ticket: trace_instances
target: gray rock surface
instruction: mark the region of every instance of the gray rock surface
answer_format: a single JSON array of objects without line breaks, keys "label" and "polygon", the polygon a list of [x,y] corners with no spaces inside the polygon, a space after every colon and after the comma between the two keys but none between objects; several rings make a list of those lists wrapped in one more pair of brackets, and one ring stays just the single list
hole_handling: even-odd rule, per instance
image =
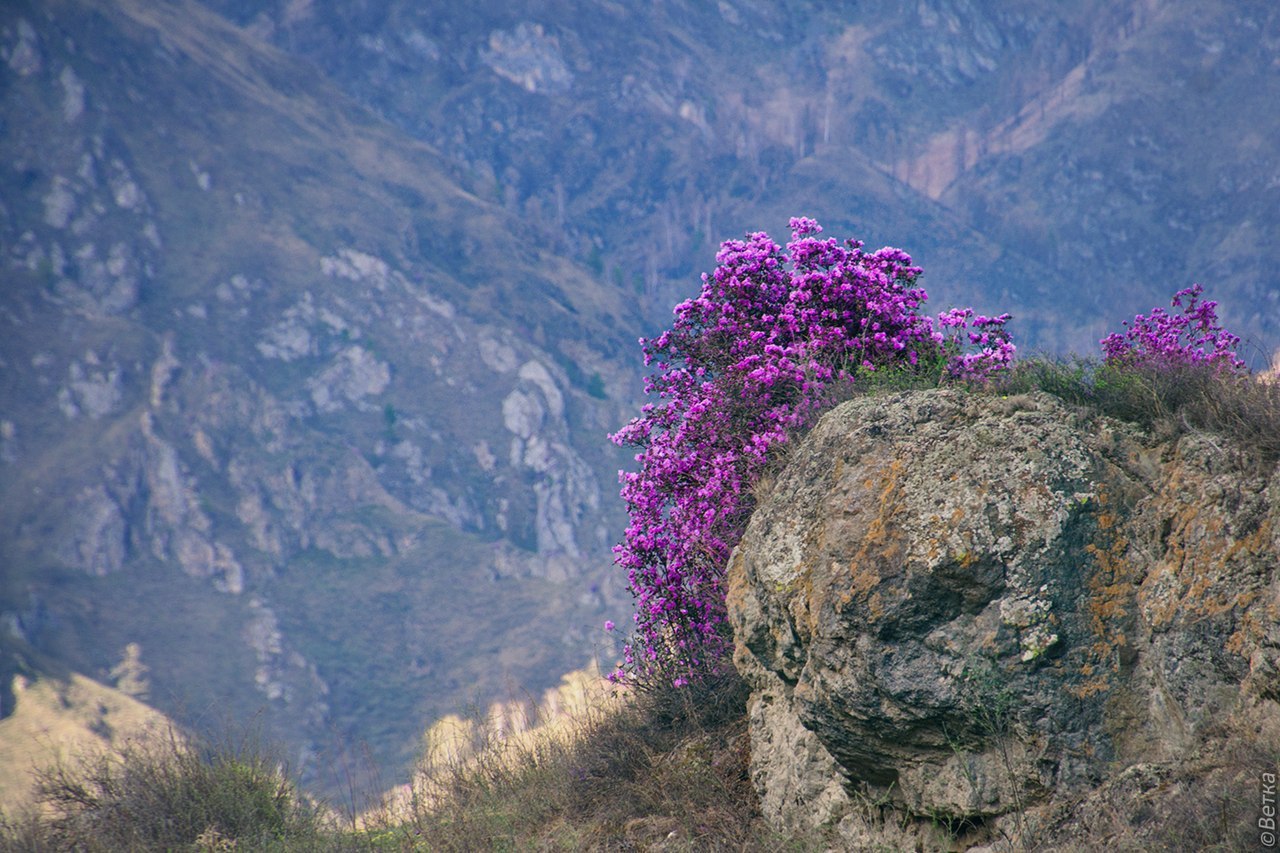
[{"label": "gray rock surface", "polygon": [[[1280,541],[1280,472],[1215,436],[1192,434],[1160,444],[1121,424],[1075,412],[1045,394],[1006,398],[938,390],[853,400],[830,412],[796,450],[776,482],[767,489],[730,566],[729,597],[738,666],[752,687],[753,777],[769,819],[782,828],[831,827],[848,848],[955,849],[1084,843],[1160,844],[1175,815],[1145,822],[1128,818],[1170,806],[1134,794],[1135,778],[1217,779],[1242,797],[1250,782],[1223,773],[1275,745],[1280,726],[1277,683]],[[1100,834],[1099,813],[1120,821]]]}]

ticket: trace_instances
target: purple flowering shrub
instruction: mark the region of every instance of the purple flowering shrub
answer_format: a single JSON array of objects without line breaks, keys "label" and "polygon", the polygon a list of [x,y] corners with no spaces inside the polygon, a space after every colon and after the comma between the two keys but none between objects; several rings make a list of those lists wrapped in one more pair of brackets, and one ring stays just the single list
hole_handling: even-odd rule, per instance
[{"label": "purple flowering shrub", "polygon": [[814,419],[829,402],[833,385],[883,370],[926,372],[941,364],[940,380],[984,381],[1011,363],[1014,347],[1005,328],[1010,316],[984,317],[965,309],[947,312],[935,322],[918,311],[928,295],[914,284],[921,271],[901,249],[885,248],[867,254],[859,242],[819,238],[821,227],[809,218],[791,219],[792,240],[783,248],[762,232],[722,243],[714,273],[703,276],[701,294],[676,306],[674,326],[653,340],[641,340],[645,363],[657,371],[646,380],[645,393],[656,399],[611,439],[638,448],[639,471],[621,473],[622,493],[631,517],[622,542],[615,548],[616,562],[626,570],[635,600],[635,637],[625,650],[625,664],[613,677],[657,678],[679,684],[716,668],[726,652],[724,586],[725,565],[753,509],[751,489],[775,451]]},{"label": "purple flowering shrub", "polygon": [[1161,308],[1153,309],[1150,316],[1137,315],[1132,324],[1125,323],[1126,333],[1113,333],[1100,341],[1104,354],[1104,364],[1114,367],[1170,367],[1212,365],[1238,372],[1245,369],[1245,362],[1235,354],[1241,338],[1224,330],[1216,315],[1217,301],[1199,301],[1204,289],[1199,283],[1176,293],[1171,301],[1172,307],[1182,309],[1180,314],[1172,314]]},{"label": "purple flowering shrub", "polygon": [[1196,285],[1178,292],[1171,303],[1177,314],[1158,308],[1125,324],[1125,331],[1101,339],[1102,361],[1075,358],[1067,363],[1047,358],[1026,359],[1001,377],[999,387],[1005,394],[1042,390],[1075,405],[1086,406],[1105,415],[1134,423],[1167,439],[1191,431],[1205,431],[1233,439],[1238,446],[1266,462],[1280,461],[1280,386],[1251,373],[1236,351],[1241,339],[1223,329],[1218,320],[1215,301],[1201,301],[1203,287]]},{"label": "purple flowering shrub", "polygon": [[1089,402],[1111,416],[1122,417],[1171,436],[1190,430],[1205,430],[1236,440],[1237,445],[1264,460],[1280,460],[1280,387],[1252,374],[1237,353],[1240,338],[1222,329],[1216,314],[1217,302],[1200,300],[1204,288],[1196,285],[1178,292],[1171,301],[1178,314],[1154,308],[1150,316],[1137,316],[1123,334],[1112,334],[1101,341],[1104,357],[1086,389]]},{"label": "purple flowering shrub", "polygon": [[[947,371],[954,378],[983,382],[1012,365],[1016,349],[1005,326],[1012,317],[1007,313],[994,317],[975,315],[972,309],[951,309],[939,315],[937,324],[951,331],[943,351],[947,356]],[[974,352],[965,352],[965,338],[968,344],[981,348]]]},{"label": "purple flowering shrub", "polygon": [[655,369],[644,389],[655,400],[611,439],[638,448],[638,470],[620,474],[631,521],[615,550],[616,562],[626,569],[636,604],[634,635],[615,678],[678,685],[719,668],[728,647],[724,597],[725,567],[753,509],[752,487],[779,450],[830,406],[843,387],[892,386],[897,379],[990,386],[1007,393],[1036,388],[1147,425],[1177,414],[1180,422],[1233,431],[1268,458],[1280,458],[1280,387],[1253,382],[1235,350],[1241,340],[1220,327],[1213,301],[1202,301],[1200,284],[1178,292],[1171,301],[1178,314],[1158,308],[1102,340],[1103,362],[1077,361],[1075,368],[1037,358],[1012,371],[1015,349],[1007,330],[1008,314],[991,317],[956,308],[931,319],[920,312],[928,294],[915,283],[921,271],[902,250],[886,248],[867,254],[859,242],[819,238],[822,229],[812,219],[791,219],[792,240],[783,248],[762,232],[722,243],[714,273],[703,276],[700,296],[677,305],[672,329],[642,343],[645,364]]}]

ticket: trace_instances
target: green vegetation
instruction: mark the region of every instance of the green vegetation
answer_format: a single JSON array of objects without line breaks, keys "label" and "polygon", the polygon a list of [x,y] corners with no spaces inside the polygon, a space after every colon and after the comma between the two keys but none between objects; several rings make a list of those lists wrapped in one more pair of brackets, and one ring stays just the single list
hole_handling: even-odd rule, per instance
[{"label": "green vegetation", "polygon": [[140,851],[145,850],[312,850],[332,845],[324,833],[320,810],[301,796],[283,769],[250,740],[219,745],[185,738],[172,731],[166,736],[128,743],[113,753],[98,754],[69,763],[61,762],[38,773],[37,796],[39,808],[17,818],[0,817],[0,850]]},{"label": "green vegetation", "polygon": [[666,686],[605,700],[575,714],[554,733],[522,739],[482,735],[476,749],[423,765],[405,802],[342,818],[301,796],[287,774],[252,743],[213,744],[185,740],[175,735],[142,744],[134,743],[110,755],[56,766],[39,774],[39,801],[43,810],[0,820],[0,850],[148,851],[153,850],[393,850],[416,851],[646,849],[658,844],[669,850],[822,850],[821,839],[780,838],[764,824],[749,776],[745,705],[747,689],[736,673],[707,678],[682,689]]},{"label": "green vegetation", "polygon": [[1038,358],[1022,360],[993,387],[1004,394],[1042,390],[1074,405],[1086,407],[1110,417],[1134,423],[1163,437],[1174,437],[1194,430],[1230,438],[1268,463],[1280,460],[1280,383],[1265,376],[1227,372],[1209,364],[1161,364],[1113,365],[1083,360],[1066,361]]},{"label": "green vegetation", "polygon": [[[1031,356],[1016,361],[1009,369],[985,384],[948,386],[976,393],[1007,395],[1044,391],[1071,405],[1136,425],[1163,440],[1196,431],[1231,439],[1266,463],[1280,461],[1280,379],[1271,375],[1225,371],[1206,363],[1109,364],[1096,359]],[[922,390],[943,386],[947,374],[943,362],[922,360],[918,366],[889,368],[860,373],[850,381],[833,387],[830,392],[833,403],[863,395]]]}]

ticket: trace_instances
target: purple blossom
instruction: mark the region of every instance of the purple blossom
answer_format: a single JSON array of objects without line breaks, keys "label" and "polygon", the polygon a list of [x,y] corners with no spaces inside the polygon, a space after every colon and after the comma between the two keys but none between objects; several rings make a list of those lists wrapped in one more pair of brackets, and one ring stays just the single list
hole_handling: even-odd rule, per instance
[{"label": "purple blossom", "polygon": [[617,564],[626,570],[635,602],[636,638],[624,648],[624,665],[613,677],[658,676],[680,685],[722,661],[729,642],[725,629],[724,569],[753,509],[751,488],[776,449],[816,419],[828,401],[831,386],[866,371],[946,361],[948,377],[980,381],[1009,364],[1015,350],[1004,327],[1010,316],[976,317],[970,308],[946,312],[936,322],[918,312],[928,295],[914,284],[921,272],[906,253],[890,247],[866,254],[860,242],[818,238],[823,229],[813,219],[791,219],[792,240],[783,248],[762,231],[721,244],[714,273],[703,275],[700,295],[675,306],[673,328],[642,342],[645,364],[657,369],[645,382],[645,392],[655,400],[610,439],[638,449],[639,471],[619,473],[631,521],[614,550]]},{"label": "purple blossom", "polygon": [[1132,324],[1125,323],[1126,333],[1114,333],[1101,340],[1105,363],[1111,366],[1167,366],[1209,364],[1234,372],[1245,371],[1246,363],[1235,354],[1240,338],[1224,330],[1216,315],[1217,301],[1199,301],[1204,289],[1199,283],[1179,291],[1171,299],[1172,307],[1182,309],[1181,314],[1171,314],[1161,308],[1153,309],[1150,316],[1136,315]]}]

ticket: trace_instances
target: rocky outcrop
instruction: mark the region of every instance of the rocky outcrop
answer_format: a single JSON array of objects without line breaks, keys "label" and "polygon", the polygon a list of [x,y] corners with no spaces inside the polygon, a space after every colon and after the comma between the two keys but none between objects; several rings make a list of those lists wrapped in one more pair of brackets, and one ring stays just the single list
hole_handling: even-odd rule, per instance
[{"label": "rocky outcrop", "polygon": [[1280,470],[1217,436],[1190,434],[1160,443],[1125,425],[1071,410],[1045,394],[1013,398],[937,390],[854,400],[830,412],[797,449],[776,482],[767,489],[729,568],[729,606],[737,643],[735,660],[754,690],[750,702],[754,778],[768,818],[781,828],[829,828],[849,849],[952,849],[1117,844],[1149,849],[1154,845],[1231,840],[1255,821],[1254,791],[1280,734]]}]

